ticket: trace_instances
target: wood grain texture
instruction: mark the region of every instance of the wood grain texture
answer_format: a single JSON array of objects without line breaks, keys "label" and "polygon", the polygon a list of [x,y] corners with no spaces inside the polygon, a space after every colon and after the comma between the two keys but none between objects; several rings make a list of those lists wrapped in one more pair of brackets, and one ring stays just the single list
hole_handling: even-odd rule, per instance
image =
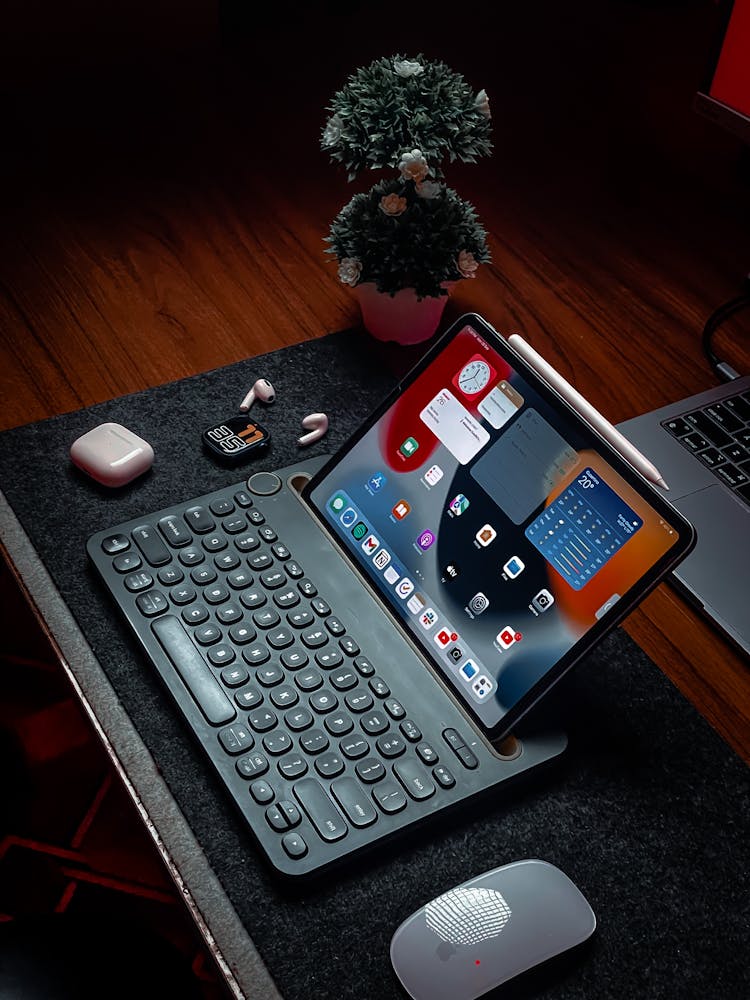
[{"label": "wood grain texture", "polygon": [[[400,5],[325,7],[294,5],[242,15],[242,5],[207,6],[196,31],[172,38],[167,16],[141,38],[131,29],[119,49],[99,20],[67,35],[64,49],[46,44],[44,59],[19,78],[29,35],[20,33],[2,82],[8,114],[0,200],[0,427],[11,427],[229,363],[357,323],[357,306],[323,252],[328,222],[343,202],[372,181],[368,176],[351,185],[317,148],[326,103],[350,70],[381,54],[422,52],[443,59],[491,95],[496,153],[484,163],[449,167],[449,181],[475,204],[489,232],[493,259],[475,281],[461,283],[448,307],[444,323],[472,308],[504,332],[522,331],[593,403],[617,421],[716,384],[698,344],[703,321],[717,305],[735,295],[750,266],[750,169],[740,142],[692,113],[691,102],[709,57],[718,15],[712,4],[583,3],[574,6],[540,2],[512,11],[472,10],[470,24],[444,3],[425,13]],[[739,752],[750,761],[750,665],[664,585],[625,624],[629,632]],[[740,315],[721,332],[716,345],[740,371],[750,371],[749,317]]]}]

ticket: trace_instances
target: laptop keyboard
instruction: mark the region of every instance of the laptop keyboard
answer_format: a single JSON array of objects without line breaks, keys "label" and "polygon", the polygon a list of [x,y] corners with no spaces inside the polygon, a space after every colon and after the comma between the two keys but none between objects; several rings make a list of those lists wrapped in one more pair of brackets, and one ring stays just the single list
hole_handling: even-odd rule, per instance
[{"label": "laptop keyboard", "polygon": [[664,421],[662,426],[714,473],[718,479],[750,505],[750,392],[744,392],[681,416]]},{"label": "laptop keyboard", "polygon": [[393,665],[389,681],[378,665],[378,655],[326,599],[324,586],[298,560],[247,491],[236,486],[93,536],[88,551],[136,634],[174,695],[186,718],[262,846],[276,864],[282,851],[286,868],[304,860],[306,871],[346,852],[346,841],[357,835],[357,847],[390,831],[395,818],[401,826],[436,808],[436,799],[457,792],[456,786],[480,764],[457,727],[431,728],[416,715],[412,704],[395,689]]}]

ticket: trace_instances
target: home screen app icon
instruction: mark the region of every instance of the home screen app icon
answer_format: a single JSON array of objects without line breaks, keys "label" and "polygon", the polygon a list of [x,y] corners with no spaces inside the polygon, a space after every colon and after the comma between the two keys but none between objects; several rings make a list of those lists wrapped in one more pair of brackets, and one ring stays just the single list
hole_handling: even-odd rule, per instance
[{"label": "home screen app icon", "polygon": [[392,508],[392,514],[397,520],[401,520],[409,514],[411,509],[410,505],[407,501],[402,499]]},{"label": "home screen app icon", "polygon": [[370,492],[377,492],[386,484],[386,478],[383,472],[377,472],[369,479],[367,485]]},{"label": "home screen app icon", "polygon": [[482,700],[490,694],[494,685],[493,681],[485,675],[482,675],[476,679],[472,685],[472,691],[479,700]]},{"label": "home screen app icon", "polygon": [[473,614],[478,615],[484,612],[489,605],[489,601],[485,594],[481,592],[477,592],[472,598],[469,603],[469,608]]},{"label": "home screen app icon", "polygon": [[419,443],[415,438],[410,436],[402,443],[398,450],[407,458],[413,455],[419,449]]},{"label": "home screen app icon", "polygon": [[480,545],[484,547],[488,546],[497,536],[496,530],[489,524],[485,524],[476,534],[475,538]]},{"label": "home screen app icon", "polygon": [[433,532],[428,529],[426,529],[418,536],[417,541],[419,548],[425,551],[435,542],[435,536]]},{"label": "home screen app icon", "polygon": [[391,559],[390,553],[382,547],[375,556],[373,561],[375,566],[380,570],[382,570],[387,566]]},{"label": "home screen app icon", "polygon": [[522,634],[509,626],[505,626],[497,635],[496,640],[499,646],[503,649],[507,649],[517,642],[521,641],[522,637]]},{"label": "home screen app icon", "polygon": [[456,517],[460,516],[470,507],[470,501],[465,495],[461,493],[454,497],[449,506],[449,512]]},{"label": "home screen app icon", "polygon": [[351,507],[347,507],[340,516],[340,520],[345,527],[351,528],[357,519],[357,512]]},{"label": "home screen app icon", "polygon": [[522,573],[525,568],[524,562],[517,556],[512,556],[505,564],[503,567],[503,573],[510,579],[514,579]]},{"label": "home screen app icon", "polygon": [[344,495],[340,493],[334,495],[330,501],[330,506],[333,512],[340,513],[346,505],[346,499]]}]

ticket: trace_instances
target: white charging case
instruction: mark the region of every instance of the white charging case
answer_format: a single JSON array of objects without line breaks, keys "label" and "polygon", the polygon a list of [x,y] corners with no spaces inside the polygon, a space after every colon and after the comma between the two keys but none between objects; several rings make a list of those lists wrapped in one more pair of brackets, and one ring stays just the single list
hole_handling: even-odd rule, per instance
[{"label": "white charging case", "polygon": [[127,484],[151,468],[154,458],[153,448],[149,443],[122,425],[111,421],[99,425],[76,439],[70,448],[70,455],[74,464],[97,481],[109,487],[117,487]]}]

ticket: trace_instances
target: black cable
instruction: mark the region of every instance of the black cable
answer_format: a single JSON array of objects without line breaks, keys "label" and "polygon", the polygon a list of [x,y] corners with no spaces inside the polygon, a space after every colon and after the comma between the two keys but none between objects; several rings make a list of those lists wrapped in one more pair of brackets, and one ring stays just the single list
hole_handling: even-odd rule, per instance
[{"label": "black cable", "polygon": [[714,370],[723,380],[728,382],[739,378],[740,374],[727,362],[720,359],[715,353],[712,347],[712,341],[715,331],[727,320],[736,313],[750,306],[750,274],[745,279],[744,285],[745,289],[741,294],[718,307],[708,318],[704,326],[702,334],[702,347],[705,355]]}]

